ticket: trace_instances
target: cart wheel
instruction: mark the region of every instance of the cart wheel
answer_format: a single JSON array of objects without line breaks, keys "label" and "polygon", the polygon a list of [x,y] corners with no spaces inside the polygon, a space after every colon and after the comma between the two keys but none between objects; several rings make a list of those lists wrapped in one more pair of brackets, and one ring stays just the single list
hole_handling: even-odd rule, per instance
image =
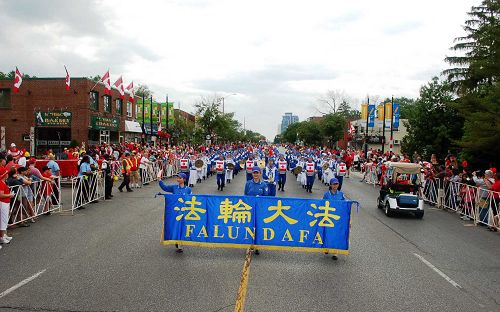
[{"label": "cart wheel", "polygon": [[392,217],[394,213],[393,212],[391,208],[390,209],[390,205],[389,202],[386,202],[385,209],[385,215],[389,217]]},{"label": "cart wheel", "polygon": [[377,200],[377,207],[378,209],[382,209],[383,208],[382,203],[380,199],[380,197],[378,197]]}]

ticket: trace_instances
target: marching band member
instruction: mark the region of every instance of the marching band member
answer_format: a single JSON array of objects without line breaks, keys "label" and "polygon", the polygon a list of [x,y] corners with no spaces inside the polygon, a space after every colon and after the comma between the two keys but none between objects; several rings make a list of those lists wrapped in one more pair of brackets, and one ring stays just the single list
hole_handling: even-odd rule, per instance
[{"label": "marching band member", "polygon": [[[225,178],[227,183],[231,183],[231,181],[233,178],[233,170],[229,169],[229,166],[226,171],[226,173]],[[234,160],[233,159],[231,154],[228,154],[226,162],[226,165],[233,164],[233,168],[237,167],[236,166],[236,164]]]},{"label": "marching band member", "polygon": [[343,179],[347,172],[347,166],[343,161],[339,159],[339,162],[336,167],[336,177],[338,180],[339,181],[339,185],[338,190],[340,191],[342,187]]},{"label": "marching band member", "polygon": [[312,156],[308,156],[308,160],[305,164],[306,185],[306,190],[307,192],[312,193],[312,187],[314,183],[316,170],[315,169],[315,164],[313,161]]},{"label": "marching band member", "polygon": [[202,159],[204,163],[202,172],[203,180],[205,180],[208,176],[209,166],[210,160],[207,155],[207,153],[203,153],[203,157],[200,159]]},{"label": "marching band member", "polygon": [[223,187],[225,186],[225,179],[226,171],[225,173],[226,166],[223,155],[221,154],[218,159],[215,163],[215,168],[217,176],[216,181],[217,181],[218,189],[219,191],[223,191]]},{"label": "marching band member", "polygon": [[190,165],[189,169],[189,173],[188,186],[190,187],[194,187],[194,186],[197,182],[197,169],[195,165],[195,155],[192,155],[189,164]]},{"label": "marching band member", "polygon": [[253,176],[252,169],[253,171],[254,166],[256,166],[256,162],[255,162],[252,154],[249,154],[249,157],[247,161],[246,162],[246,180],[248,181],[252,180]]},{"label": "marching band member", "polygon": [[186,154],[184,154],[184,155],[180,160],[180,172],[185,174],[187,177],[186,182],[190,181],[189,180],[190,170],[190,162]]},{"label": "marching band member", "polygon": [[286,182],[287,164],[287,161],[284,160],[284,156],[282,154],[279,156],[278,165],[278,169],[279,173],[278,184],[279,187],[278,190],[284,191],[284,187]]},{"label": "marching band member", "polygon": [[[333,178],[329,181],[330,187],[329,185],[329,189],[324,195],[322,199],[331,201],[332,200],[345,200],[344,194],[339,189],[339,181],[337,178]],[[334,254],[332,257],[333,260],[337,260],[338,256]]]},{"label": "marching band member", "polygon": [[276,180],[278,172],[278,170],[274,165],[274,160],[271,158],[268,159],[268,164],[265,168],[263,174],[263,178],[268,184],[268,195],[271,196],[276,196]]}]

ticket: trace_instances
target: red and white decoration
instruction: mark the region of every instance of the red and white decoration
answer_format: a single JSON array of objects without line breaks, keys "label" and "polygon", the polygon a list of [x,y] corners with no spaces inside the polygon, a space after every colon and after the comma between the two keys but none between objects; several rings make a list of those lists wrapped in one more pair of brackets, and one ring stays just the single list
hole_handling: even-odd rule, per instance
[{"label": "red and white decoration", "polygon": [[286,173],[287,166],[287,162],[285,161],[278,161],[278,165],[280,173]]},{"label": "red and white decoration", "polygon": [[220,173],[223,172],[224,168],[224,161],[216,161],[216,171]]},{"label": "red and white decoration", "polygon": [[14,93],[18,93],[23,80],[21,72],[19,71],[17,67],[16,66],[14,81],[14,87],[13,89]]},{"label": "red and white decoration", "polygon": [[348,131],[350,135],[354,135],[355,131],[355,129],[351,122],[349,122],[349,129]]},{"label": "red and white decoration", "polygon": [[65,65],[64,67],[66,72],[65,87],[66,91],[69,91],[70,89],[70,76],[66,67]]},{"label": "red and white decoration", "polygon": [[125,97],[125,93],[123,85],[123,80],[121,75],[120,77],[114,84],[115,88],[116,86],[120,94],[120,97],[123,101]]},{"label": "red and white decoration", "polygon": [[134,89],[133,80],[126,88],[127,92],[128,91],[129,95],[129,99],[133,104],[135,97],[135,93]]},{"label": "red and white decoration", "polygon": [[101,80],[104,84],[105,88],[105,94],[110,95],[111,95],[111,89],[110,78],[109,69],[104,75]]}]

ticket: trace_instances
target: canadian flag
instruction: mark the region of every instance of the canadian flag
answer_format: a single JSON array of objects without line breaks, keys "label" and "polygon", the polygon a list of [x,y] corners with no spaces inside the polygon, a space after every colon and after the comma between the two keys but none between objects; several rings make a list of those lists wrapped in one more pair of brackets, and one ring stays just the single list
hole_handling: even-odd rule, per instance
[{"label": "canadian flag", "polygon": [[111,89],[110,78],[109,69],[104,75],[101,80],[104,84],[105,86],[105,94],[110,95],[111,95]]},{"label": "canadian flag", "polygon": [[120,94],[120,97],[123,101],[124,99],[124,93],[125,95],[123,84],[123,80],[121,75],[120,77],[114,84],[115,88],[116,86]]},{"label": "canadian flag", "polygon": [[22,78],[22,74],[20,72],[16,66],[16,68],[14,80],[14,87],[13,89],[14,93],[18,93],[23,80]]},{"label": "canadian flag", "polygon": [[67,66],[64,66],[66,73],[65,86],[65,88],[68,92],[70,89],[70,76],[66,67]]},{"label": "canadian flag", "polygon": [[135,96],[133,81],[126,87],[126,89],[129,93],[129,100],[132,102],[134,102]]}]

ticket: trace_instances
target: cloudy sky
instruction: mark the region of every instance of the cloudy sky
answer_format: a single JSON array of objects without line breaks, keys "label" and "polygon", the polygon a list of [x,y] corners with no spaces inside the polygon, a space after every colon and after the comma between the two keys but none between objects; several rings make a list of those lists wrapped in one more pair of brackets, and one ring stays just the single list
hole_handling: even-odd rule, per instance
[{"label": "cloudy sky", "polygon": [[421,85],[447,67],[444,58],[448,54],[454,38],[463,34],[462,25],[471,6],[480,4],[480,0],[360,1],[315,1],[269,0],[265,1],[213,0],[130,1],[124,0],[88,1],[72,0],[0,0],[0,71],[11,71],[17,64],[22,72],[40,77],[64,77],[64,63],[74,77],[101,75],[110,67],[112,80],[123,74],[125,83],[148,84],[157,99],[164,99],[166,94],[184,110],[193,112],[193,104],[203,96],[226,96],[225,105],[226,112],[234,112],[241,123],[245,118],[247,129],[257,130],[269,139],[274,138],[283,113],[292,112],[302,120],[317,114],[318,99],[329,90],[342,90],[351,96],[356,107],[368,95],[381,97],[400,96],[416,97]]}]

